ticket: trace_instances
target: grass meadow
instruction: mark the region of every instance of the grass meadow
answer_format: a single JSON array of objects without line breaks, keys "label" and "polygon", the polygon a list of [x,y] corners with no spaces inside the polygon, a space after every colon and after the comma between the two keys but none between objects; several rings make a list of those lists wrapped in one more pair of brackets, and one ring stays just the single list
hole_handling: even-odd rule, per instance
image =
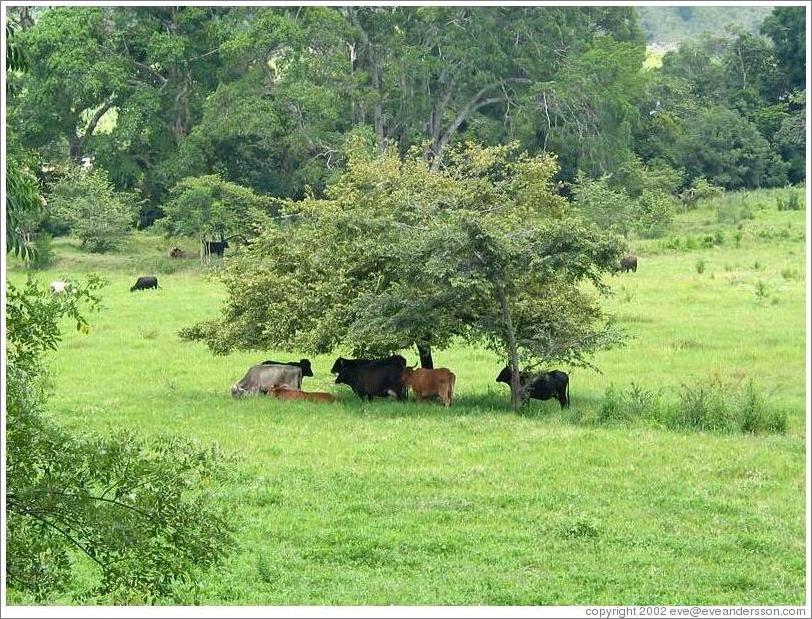
[{"label": "grass meadow", "polygon": [[[101,603],[215,604],[446,604],[473,605],[662,604],[803,604],[805,575],[805,210],[778,211],[775,190],[727,195],[679,215],[666,237],[630,242],[639,259],[639,271],[609,278],[614,294],[605,305],[630,338],[624,347],[599,353],[593,360],[602,372],[560,366],[570,374],[571,409],[561,411],[556,401],[531,402],[521,416],[510,413],[508,387],[494,382],[502,361],[489,352],[459,346],[435,353],[435,365],[450,367],[457,375],[456,401],[448,410],[436,403],[361,402],[328,373],[335,355],[312,358],[315,377],[305,379],[304,390],[328,390],[340,398],[334,405],[283,403],[270,398],[231,399],[229,389],[251,365],[269,356],[299,359],[301,351],[257,351],[215,357],[202,345],[180,341],[178,329],[217,314],[225,295],[219,283],[193,260],[178,264],[164,256],[175,241],[138,232],[125,250],[109,255],[86,255],[71,239],[56,239],[57,264],[34,275],[43,281],[95,271],[109,280],[102,311],[92,316],[90,335],[79,334],[66,323],[64,342],[51,358],[49,414],[64,426],[103,433],[126,428],[144,435],[168,433],[193,437],[204,444],[217,443],[232,461],[213,492],[234,525],[237,545],[227,559],[192,583],[178,583],[172,597],[152,600],[89,600]],[[722,398],[734,416],[751,381],[763,414],[784,421],[748,432],[735,425],[714,430],[673,423],[686,389],[705,385],[709,397]],[[158,274],[162,289],[131,294],[128,287],[142,274]],[[606,405],[607,393],[623,394],[625,410],[616,415]],[[10,259],[8,278],[14,283],[27,277],[24,269]],[[25,598],[10,591],[9,603],[26,603]],[[52,603],[75,603],[67,594]]]}]

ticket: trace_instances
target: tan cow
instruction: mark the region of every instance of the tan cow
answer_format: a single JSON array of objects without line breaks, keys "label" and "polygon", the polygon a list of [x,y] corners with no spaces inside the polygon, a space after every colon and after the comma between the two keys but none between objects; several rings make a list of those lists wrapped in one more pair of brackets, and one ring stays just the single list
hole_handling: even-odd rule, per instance
[{"label": "tan cow", "polygon": [[437,395],[447,408],[451,405],[453,398],[453,390],[455,382],[455,374],[446,368],[429,369],[421,368],[404,368],[401,376],[403,384],[407,387],[412,389],[418,402]]}]

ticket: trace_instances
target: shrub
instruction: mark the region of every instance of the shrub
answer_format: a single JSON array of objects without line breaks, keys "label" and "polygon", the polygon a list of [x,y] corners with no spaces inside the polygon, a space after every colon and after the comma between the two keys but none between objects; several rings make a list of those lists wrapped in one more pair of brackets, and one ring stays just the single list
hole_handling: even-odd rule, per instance
[{"label": "shrub", "polygon": [[732,412],[722,391],[716,385],[708,389],[704,386],[693,388],[683,385],[676,407],[669,420],[669,426],[704,431],[729,431],[733,426],[734,421]]},{"label": "shrub", "polygon": [[645,238],[655,238],[662,236],[673,219],[674,210],[673,205],[673,199],[665,194],[645,190],[635,203],[630,213],[635,222],[635,228],[640,235]]},{"label": "shrub", "polygon": [[768,293],[766,283],[762,280],[758,279],[755,283],[755,293],[757,298],[762,299],[766,298]]},{"label": "shrub", "polygon": [[776,202],[777,210],[782,211],[795,211],[801,209],[801,204],[798,192],[794,191],[790,191],[786,200],[785,200],[783,195],[779,194],[776,197]]},{"label": "shrub", "polygon": [[751,379],[739,399],[738,406],[739,428],[742,432],[749,433],[771,432],[785,433],[787,425],[787,414],[782,411],[771,411],[767,410],[764,398],[757,391],[754,383]]},{"label": "shrub", "polygon": [[705,260],[700,258],[696,261],[695,266],[696,271],[698,274],[702,274],[704,272],[706,263],[705,264]]},{"label": "shrub", "polygon": [[36,237],[33,243],[33,251],[27,264],[28,268],[35,270],[42,270],[47,268],[55,262],[55,256],[52,245],[52,238],[50,234],[40,232]]},{"label": "shrub", "polygon": [[83,246],[93,252],[105,252],[119,247],[132,228],[136,214],[137,206],[131,195],[115,191],[104,170],[96,168],[87,170],[77,166],[69,170],[53,187],[49,196],[52,215],[67,224],[72,232],[81,240]]}]

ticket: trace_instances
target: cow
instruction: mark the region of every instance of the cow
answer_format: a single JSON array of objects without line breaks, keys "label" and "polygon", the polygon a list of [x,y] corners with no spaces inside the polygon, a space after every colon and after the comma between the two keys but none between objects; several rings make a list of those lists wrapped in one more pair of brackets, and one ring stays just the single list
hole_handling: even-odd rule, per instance
[{"label": "cow", "polygon": [[[533,374],[526,372],[520,372],[520,382],[523,398],[529,398],[545,400],[555,397],[563,408],[570,405],[568,388],[569,378],[565,372],[557,370],[552,371]],[[511,381],[511,372],[509,366],[506,366],[497,377],[496,381],[510,385]]]},{"label": "cow", "polygon": [[182,248],[176,246],[169,249],[168,256],[171,258],[188,258],[193,257],[191,253],[183,250]]},{"label": "cow", "polygon": [[217,255],[223,257],[225,249],[229,247],[228,241],[222,240],[224,241],[204,241],[205,250],[207,254],[212,255]]},{"label": "cow", "polygon": [[70,284],[61,280],[57,280],[52,282],[49,286],[50,293],[53,295],[59,295],[63,294],[69,290]]},{"label": "cow", "polygon": [[401,374],[401,380],[406,387],[412,389],[418,402],[431,397],[438,396],[445,406],[449,407],[452,403],[455,380],[455,374],[446,368],[429,369],[423,368],[405,368]]},{"label": "cow", "polygon": [[301,400],[317,402],[323,402],[330,403],[335,401],[335,397],[329,393],[321,392],[306,392],[281,386],[275,386],[270,388],[269,393],[281,400]]},{"label": "cow", "polygon": [[400,355],[393,355],[389,357],[376,359],[347,359],[340,357],[336,360],[331,369],[330,372],[337,375],[343,368],[357,367],[369,365],[378,366],[389,365],[393,367],[406,368],[406,359]]},{"label": "cow", "polygon": [[399,400],[405,399],[406,391],[401,377],[402,367],[386,364],[374,364],[342,365],[335,380],[335,384],[345,384],[351,387],[354,393],[362,399],[367,398],[370,402],[375,397],[395,396]]},{"label": "cow", "polygon": [[131,292],[138,290],[152,289],[152,288],[156,289],[160,288],[158,282],[157,277],[153,276],[139,276],[136,282],[130,289]]},{"label": "cow", "polygon": [[255,395],[259,393],[267,394],[273,386],[283,386],[291,388],[300,389],[302,380],[302,371],[300,367],[285,365],[267,365],[261,364],[251,367],[247,373],[239,382],[232,386],[231,392],[233,397],[240,397],[244,395]]},{"label": "cow", "polygon": [[311,362],[307,359],[302,359],[298,362],[281,362],[270,360],[263,361],[261,365],[281,365],[296,366],[301,368],[303,377],[314,377],[311,366]]},{"label": "cow", "polygon": [[627,255],[620,260],[619,270],[622,272],[626,272],[631,271],[636,272],[637,268],[637,257],[633,255]]}]

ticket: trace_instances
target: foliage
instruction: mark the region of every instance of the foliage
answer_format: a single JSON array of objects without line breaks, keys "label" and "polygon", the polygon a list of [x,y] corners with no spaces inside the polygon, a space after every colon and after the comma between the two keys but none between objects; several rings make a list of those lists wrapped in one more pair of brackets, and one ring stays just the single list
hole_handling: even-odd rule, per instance
[{"label": "foliage", "polygon": [[806,24],[804,8],[799,6],[788,6],[784,7],[775,7],[772,12],[764,21],[761,27],[761,32],[771,38],[775,47],[775,51],[781,70],[787,81],[786,87],[788,90],[805,89],[806,63]]},{"label": "foliage", "polygon": [[226,267],[223,278],[229,293],[222,320],[200,324],[182,333],[186,338],[206,340],[215,352],[225,352],[235,347],[253,349],[281,347],[324,353],[342,344],[360,353],[393,351],[416,343],[443,348],[456,336],[483,343],[516,363],[519,352],[527,364],[556,360],[584,364],[587,353],[617,340],[614,332],[602,325],[602,315],[595,300],[578,286],[581,281],[591,282],[601,291],[600,274],[613,267],[621,249],[615,240],[578,220],[551,188],[556,166],[551,157],[531,157],[514,146],[486,148],[470,144],[449,154],[447,168],[436,172],[418,153],[402,161],[391,149],[374,157],[360,142],[350,149],[347,171],[327,189],[328,199],[310,199],[286,205],[286,212],[297,215],[295,223],[268,226],[242,256]]},{"label": "foliage", "polygon": [[34,250],[30,237],[31,230],[28,225],[31,219],[39,215],[43,206],[43,201],[39,191],[39,185],[36,178],[29,170],[22,166],[21,162],[12,155],[6,159],[6,248],[16,255],[28,258],[32,257]]},{"label": "foliage", "polygon": [[771,151],[769,144],[758,132],[754,125],[732,110],[720,106],[700,110],[688,123],[684,134],[678,138],[673,147],[673,158],[676,165],[682,168],[691,170],[693,174],[703,176],[711,183],[729,189],[739,187],[778,186],[786,184],[786,166],[776,154]]},{"label": "foliage", "polygon": [[250,189],[224,180],[215,174],[198,177],[189,177],[179,182],[170,192],[170,201],[164,206],[164,218],[160,221],[167,234],[175,236],[192,236],[202,240],[227,237],[228,235],[249,233],[252,223],[258,222],[273,212],[273,202],[265,196],[258,195]]},{"label": "foliage", "polygon": [[105,252],[119,247],[132,228],[136,212],[136,207],[132,196],[121,192],[116,192],[105,171],[97,168],[87,170],[78,166],[70,167],[65,175],[54,184],[48,197],[49,207],[54,215],[69,225],[71,232],[81,240],[83,245],[93,252]]},{"label": "foliage", "polygon": [[105,282],[91,275],[85,285],[73,280],[66,294],[51,295],[30,278],[22,288],[9,284],[6,311],[7,329],[7,548],[6,563],[9,587],[31,593],[39,600],[74,585],[70,577],[79,554],[91,560],[99,570],[93,584],[95,593],[125,595],[128,590],[156,596],[166,592],[174,580],[186,577],[198,566],[210,564],[227,548],[226,521],[207,507],[206,497],[197,490],[200,481],[216,473],[218,457],[186,441],[168,438],[148,443],[128,433],[105,437],[71,435],[43,417],[46,396],[43,381],[42,354],[57,347],[61,338],[59,323],[65,315],[73,319],[81,332],[90,332],[82,307],[97,308],[100,302],[97,292]]}]

